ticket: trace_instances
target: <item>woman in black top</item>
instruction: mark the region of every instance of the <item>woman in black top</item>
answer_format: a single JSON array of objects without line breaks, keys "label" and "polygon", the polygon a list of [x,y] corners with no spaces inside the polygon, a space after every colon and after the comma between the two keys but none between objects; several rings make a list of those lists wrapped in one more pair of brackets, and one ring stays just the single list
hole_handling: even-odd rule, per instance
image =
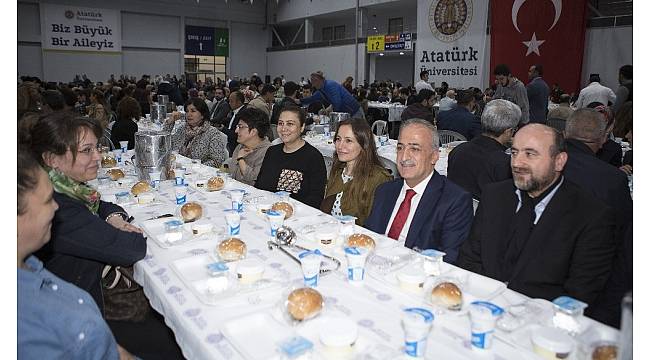
[{"label": "woman in black top", "polygon": [[277,131],[282,143],[268,148],[261,167],[255,186],[260,189],[274,192],[279,191],[286,191],[291,193],[291,197],[315,208],[319,208],[324,195],[326,179],[326,170],[323,157],[319,151],[311,145],[303,140],[301,136],[305,128],[306,114],[302,109],[296,106],[283,108],[279,117]]},{"label": "woman in black top", "polygon": [[128,149],[134,149],[134,135],[138,130],[138,126],[136,122],[140,115],[141,109],[137,101],[131,97],[125,97],[118,103],[117,110],[117,118],[111,130],[111,140],[116,148],[120,149],[120,141],[128,141]]}]

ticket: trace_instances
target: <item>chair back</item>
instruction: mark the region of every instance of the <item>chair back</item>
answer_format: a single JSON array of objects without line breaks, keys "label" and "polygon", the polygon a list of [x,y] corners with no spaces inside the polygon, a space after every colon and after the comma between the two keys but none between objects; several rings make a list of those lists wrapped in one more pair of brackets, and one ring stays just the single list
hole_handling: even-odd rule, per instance
[{"label": "chair back", "polygon": [[400,175],[398,171],[396,163],[392,161],[382,157],[378,157],[382,163],[383,167],[387,169],[393,177],[395,179],[400,178]]},{"label": "chair back", "polygon": [[467,141],[467,139],[462,135],[454,131],[448,130],[438,130],[438,132],[440,140],[440,145],[443,145],[451,142],[458,141]]},{"label": "chair back", "polygon": [[479,205],[479,200],[475,199],[472,199],[473,203],[473,212],[475,216],[477,209]]},{"label": "chair back", "polygon": [[383,120],[376,120],[372,125],[371,129],[374,135],[380,136],[382,135],[386,135],[387,133],[387,122]]},{"label": "chair back", "polygon": [[566,121],[565,119],[557,118],[550,118],[548,119],[547,120],[547,125],[561,132],[565,130],[566,125]]},{"label": "chair back", "polygon": [[323,158],[325,163],[327,175],[327,179],[329,179],[329,175],[333,164],[333,158],[330,156],[323,155]]}]

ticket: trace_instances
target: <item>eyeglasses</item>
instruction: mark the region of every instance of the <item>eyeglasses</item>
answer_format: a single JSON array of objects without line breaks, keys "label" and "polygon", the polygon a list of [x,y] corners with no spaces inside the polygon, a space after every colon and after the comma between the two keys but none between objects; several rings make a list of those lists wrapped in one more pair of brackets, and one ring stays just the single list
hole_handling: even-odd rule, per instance
[{"label": "eyeglasses", "polygon": [[237,123],[236,128],[241,129],[249,128],[249,126],[245,125],[238,124]]},{"label": "eyeglasses", "polygon": [[94,152],[101,153],[101,148],[103,148],[99,145],[95,146],[97,147],[89,147],[85,149],[76,151],[78,152],[78,153],[86,155],[90,155]]}]

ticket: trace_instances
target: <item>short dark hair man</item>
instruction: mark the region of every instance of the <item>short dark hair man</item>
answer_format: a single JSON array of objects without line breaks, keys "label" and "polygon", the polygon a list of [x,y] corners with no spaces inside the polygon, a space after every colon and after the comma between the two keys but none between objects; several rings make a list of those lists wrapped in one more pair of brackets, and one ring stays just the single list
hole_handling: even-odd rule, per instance
[{"label": "short dark hair man", "polygon": [[507,283],[509,288],[531,297],[552,300],[561,295],[567,295],[587,303],[592,303],[602,290],[608,278],[615,249],[614,245],[612,211],[603,203],[571,182],[562,175],[567,159],[562,135],[550,127],[540,124],[530,124],[519,130],[513,139],[511,162],[513,179],[487,185],[484,189],[469,237],[461,249],[458,265],[468,270],[482,274]]},{"label": "short dark hair man", "polygon": [[453,149],[448,158],[447,177],[473,195],[473,199],[480,200],[483,188],[488,184],[505,180],[511,178],[510,157],[506,153],[521,117],[521,110],[516,104],[502,99],[489,101],[482,114],[481,121],[483,133],[470,141],[459,145]]},{"label": "short dark hair man", "polygon": [[407,106],[403,111],[401,115],[401,121],[405,121],[412,118],[417,118],[427,120],[433,124],[434,117],[432,108],[435,102],[435,92],[431,90],[427,89],[423,89],[418,93],[417,97],[416,102]]},{"label": "short dark hair man", "polygon": [[513,76],[508,66],[504,64],[498,64],[493,71],[498,84],[493,99],[502,99],[510,101],[516,104],[520,107],[522,114],[520,121],[520,125],[527,124],[529,121],[529,105],[527,92],[525,87],[521,81]]},{"label": "short dark hair man", "polygon": [[429,74],[427,70],[424,70],[420,72],[420,80],[415,84],[415,88],[417,93],[424,89],[428,89],[432,91],[434,91],[434,90],[428,81],[429,79]]},{"label": "short dark hair man", "polygon": [[447,130],[454,131],[462,135],[468,140],[470,140],[481,133],[481,127],[480,118],[471,112],[475,105],[476,101],[473,91],[469,90],[460,90],[456,96],[457,106],[451,110],[438,112],[437,123],[438,130]]},{"label": "short dark hair man", "polygon": [[615,94],[616,96],[616,100],[612,108],[615,115],[618,112],[624,102],[632,101],[632,78],[633,74],[632,65],[623,65],[619,70],[619,83],[620,85]]},{"label": "short dark hair man", "polygon": [[435,165],[439,157],[438,145],[439,141],[436,129],[430,122],[420,119],[410,119],[401,126],[397,147],[397,167],[401,178],[380,185],[375,192],[372,210],[364,226],[373,231],[387,235],[409,248],[430,249],[434,248],[446,253],[444,260],[452,264],[456,261],[459,249],[467,236],[472,222],[472,203],[470,194],[435,171]]},{"label": "short dark hair man", "polygon": [[529,121],[533,123],[546,123],[546,115],[548,111],[548,101],[550,90],[547,83],[542,78],[543,72],[543,68],[541,64],[531,65],[529,69],[528,74],[530,81],[526,86],[527,96],[529,104]]}]

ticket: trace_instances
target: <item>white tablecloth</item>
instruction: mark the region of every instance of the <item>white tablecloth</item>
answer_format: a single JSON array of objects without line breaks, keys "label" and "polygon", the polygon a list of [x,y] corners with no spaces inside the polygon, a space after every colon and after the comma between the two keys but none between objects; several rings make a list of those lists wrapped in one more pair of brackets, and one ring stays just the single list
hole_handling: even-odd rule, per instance
[{"label": "white tablecloth", "polygon": [[[342,267],[336,272],[323,276],[317,289],[324,296],[325,304],[322,316],[297,326],[291,326],[274,318],[284,297],[281,290],[252,293],[242,296],[217,301],[216,305],[207,305],[200,301],[173,268],[174,262],[180,259],[192,259],[214,253],[219,237],[212,236],[164,249],[149,237],[147,256],[135,265],[135,278],[142,286],[153,307],[165,317],[165,322],[173,331],[185,357],[189,359],[245,359],[238,349],[263,351],[271,339],[278,339],[297,334],[310,340],[318,351],[321,347],[318,335],[318,320],[328,316],[345,316],[356,322],[359,328],[358,350],[373,348],[375,352],[385,351],[387,358],[393,359],[403,344],[404,333],[400,324],[401,309],[408,307],[432,308],[423,298],[409,295],[380,277],[367,277],[362,287],[351,286],[345,279],[345,262],[340,247],[320,249],[340,259]],[[492,350],[480,354],[469,346],[470,320],[466,313],[436,313],[432,331],[429,337],[426,358],[453,359],[474,359],[479,356],[491,359],[538,359],[532,352],[528,334],[524,331],[509,335],[497,333]],[[267,250],[268,223],[257,214],[251,201],[273,201],[273,194],[233,181],[226,188],[240,188],[248,192],[241,225],[241,238],[248,245],[248,257],[263,262],[267,269],[281,274],[286,280],[301,283],[302,275],[300,267],[287,256],[278,250]],[[155,204],[125,206],[126,210],[136,218],[135,224],[142,225],[145,220],[161,214],[177,212],[172,182],[162,182]],[[301,231],[306,225],[318,225],[334,219],[330,216],[295,201],[295,216],[284,223],[298,232],[299,244],[311,248],[319,247],[318,243]],[[226,226],[222,210],[230,208],[230,200],[223,192],[207,193],[196,191],[190,187],[187,201],[197,201],[204,205],[205,216],[219,228]],[[483,283],[480,276],[449,265],[449,269],[462,278],[469,279],[465,290],[466,302]],[[490,301],[504,307],[526,301],[527,297],[506,289]],[[397,248],[392,240],[375,234],[378,252],[411,251],[401,247]],[[121,187],[114,183],[97,187],[107,201]],[[615,331],[584,317],[584,324]],[[217,172],[201,165],[204,179]],[[271,319],[269,323],[255,323],[251,319]],[[357,226],[356,231],[370,232]],[[188,162],[185,158],[178,156],[180,162]],[[232,333],[247,334],[237,337]],[[238,320],[245,316],[247,320]]]}]

